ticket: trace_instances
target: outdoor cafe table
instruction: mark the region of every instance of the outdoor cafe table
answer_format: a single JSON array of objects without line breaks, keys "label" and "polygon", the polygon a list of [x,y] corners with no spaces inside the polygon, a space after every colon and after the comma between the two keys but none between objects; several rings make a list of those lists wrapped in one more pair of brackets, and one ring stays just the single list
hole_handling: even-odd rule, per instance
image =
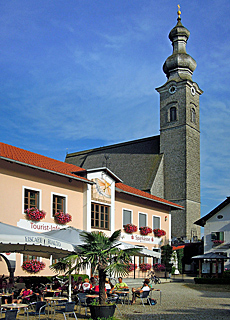
[{"label": "outdoor cafe table", "polygon": [[[127,298],[128,304],[130,303],[129,298],[129,291],[127,290],[117,290],[112,293],[114,293],[118,295],[120,300],[121,300],[122,304],[124,303]],[[123,297],[123,299],[120,299],[120,297]]]},{"label": "outdoor cafe table", "polygon": [[151,293],[150,294],[152,298],[152,292],[154,291],[158,291],[160,294],[160,305],[161,303],[161,290],[159,289],[151,289]]},{"label": "outdoor cafe table", "polygon": [[54,297],[56,293],[59,293],[63,290],[58,289],[54,290],[56,289],[45,289],[43,292],[43,296],[44,298],[44,294],[49,293],[53,294]]},{"label": "outdoor cafe table", "polygon": [[53,318],[55,314],[55,306],[56,302],[62,301],[66,301],[69,299],[66,297],[45,297],[44,299],[46,300],[48,307],[48,318],[49,316],[49,303],[48,303],[50,300],[51,304],[50,302],[51,311],[50,313],[52,317],[52,304],[54,308],[53,311]]},{"label": "outdoor cafe table", "polygon": [[27,304],[17,303],[13,303],[9,304],[3,304],[2,303],[1,308],[12,309],[16,309],[20,310],[20,309],[24,308],[24,320],[25,318],[25,314],[27,314],[27,320],[28,318],[28,306]]}]

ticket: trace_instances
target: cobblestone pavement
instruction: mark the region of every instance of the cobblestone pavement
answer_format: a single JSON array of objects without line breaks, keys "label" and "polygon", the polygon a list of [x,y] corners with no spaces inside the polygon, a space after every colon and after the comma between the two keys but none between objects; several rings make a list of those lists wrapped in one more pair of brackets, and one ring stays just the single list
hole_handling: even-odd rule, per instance
[{"label": "cobblestone pavement", "polygon": [[157,298],[158,302],[155,306],[147,306],[143,307],[137,300],[138,305],[127,306],[121,310],[125,319],[143,319],[147,320],[152,319],[156,320],[161,319],[175,319],[179,320],[184,319],[194,320],[199,319],[230,319],[230,286],[224,290],[221,287],[215,286],[216,290],[212,287],[209,289],[203,290],[201,285],[196,285],[186,281],[184,282],[176,282],[164,283],[155,287],[162,290],[162,302],[160,306],[158,296],[158,292],[153,292],[153,298]]},{"label": "cobblestone pavement", "polygon": [[[225,320],[230,319],[230,286],[212,286],[196,285],[193,283],[193,279],[184,279],[184,282],[169,282],[155,285],[155,288],[162,290],[162,302],[160,305],[159,296],[159,292],[153,292],[153,298],[157,299],[158,303],[152,306],[145,305],[143,307],[139,298],[135,305],[117,305],[122,314],[122,318],[116,309],[115,316],[119,319],[148,320],[152,319],[157,320],[161,319],[192,320],[203,319],[207,320],[214,319],[221,319]],[[140,286],[141,280],[124,279],[130,288]],[[81,313],[77,312],[78,319],[86,320],[90,318],[90,311],[88,317],[85,317],[84,312],[84,308],[82,308]],[[54,320],[64,319],[62,315],[57,315]]]}]

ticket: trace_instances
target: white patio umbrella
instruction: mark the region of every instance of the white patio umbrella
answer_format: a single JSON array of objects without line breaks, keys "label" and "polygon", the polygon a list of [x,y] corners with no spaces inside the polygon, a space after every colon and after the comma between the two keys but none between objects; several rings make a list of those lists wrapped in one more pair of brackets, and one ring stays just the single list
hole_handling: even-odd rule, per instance
[{"label": "white patio umbrella", "polygon": [[11,252],[22,253],[30,255],[34,255],[46,258],[49,258],[51,255],[55,258],[60,258],[68,255],[72,252],[74,252],[74,246],[70,242],[63,240],[57,239],[48,235],[38,233],[21,228],[0,222],[0,253]]},{"label": "white patio umbrella", "polygon": [[[84,230],[77,229],[73,227],[68,227],[57,230],[53,230],[42,234],[57,238],[61,241],[65,241],[67,238],[69,242],[71,242],[74,247],[75,251],[76,254],[77,250],[77,246],[83,244],[82,240],[80,238],[80,233]],[[71,301],[71,275],[69,271],[69,301]]]}]

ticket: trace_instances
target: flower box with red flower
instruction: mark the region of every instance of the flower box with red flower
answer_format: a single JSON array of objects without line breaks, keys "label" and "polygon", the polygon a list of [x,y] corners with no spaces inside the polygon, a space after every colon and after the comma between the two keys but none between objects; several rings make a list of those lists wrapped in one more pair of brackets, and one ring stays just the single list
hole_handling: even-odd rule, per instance
[{"label": "flower box with red flower", "polygon": [[45,268],[45,263],[39,261],[35,259],[33,260],[23,262],[22,267],[23,271],[25,271],[29,273],[33,274],[37,273]]},{"label": "flower box with red flower", "polygon": [[154,229],[153,232],[155,237],[161,237],[166,235],[166,232],[164,230],[160,229]]},{"label": "flower box with red flower", "polygon": [[26,215],[26,217],[28,220],[39,221],[45,217],[46,213],[46,212],[35,207],[31,208],[29,208],[24,211]]},{"label": "flower box with red flower", "polygon": [[165,271],[165,265],[164,264],[156,263],[154,264],[153,265],[153,269],[156,271]]},{"label": "flower box with red flower", "polygon": [[145,263],[143,263],[139,265],[140,270],[144,272],[150,270],[151,268],[151,264]]},{"label": "flower box with red flower", "polygon": [[224,241],[220,240],[215,240],[214,239],[213,244],[217,244],[216,245],[224,243]]},{"label": "flower box with red flower", "polygon": [[139,228],[141,235],[149,235],[147,234],[152,233],[152,229],[148,227],[140,227],[140,230]]},{"label": "flower box with red flower", "polygon": [[72,216],[70,214],[62,212],[57,212],[54,214],[54,218],[56,222],[56,223],[61,224],[65,224],[71,221],[72,221]]},{"label": "flower box with red flower", "polygon": [[126,224],[125,226],[124,224],[124,229],[126,233],[132,233],[137,231],[137,226],[136,226],[132,224]]},{"label": "flower box with red flower", "polygon": [[130,263],[128,267],[128,271],[131,272],[135,269],[133,268],[137,269],[137,265],[135,263],[135,265],[132,263]]}]

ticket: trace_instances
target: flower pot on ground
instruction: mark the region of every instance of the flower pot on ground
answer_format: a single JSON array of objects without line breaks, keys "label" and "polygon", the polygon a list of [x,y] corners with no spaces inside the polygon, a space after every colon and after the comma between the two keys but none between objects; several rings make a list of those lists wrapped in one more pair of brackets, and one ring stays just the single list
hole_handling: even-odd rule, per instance
[{"label": "flower pot on ground", "polygon": [[34,260],[27,261],[23,262],[22,267],[23,271],[33,274],[37,273],[45,268],[45,263],[39,261],[34,259]]},{"label": "flower pot on ground", "polygon": [[158,229],[154,229],[153,232],[155,237],[161,237],[167,234],[166,233],[164,230]]},{"label": "flower pot on ground", "polygon": [[102,319],[100,318],[106,319],[112,317],[114,315],[116,306],[115,304],[110,304],[106,305],[102,305],[104,306],[98,305],[90,305],[91,318],[94,320],[97,320],[98,318]]},{"label": "flower pot on ground", "polygon": [[152,229],[149,227],[140,227],[140,230],[139,228],[141,235],[149,235],[147,234],[152,233]]},{"label": "flower pot on ground", "polygon": [[29,208],[24,211],[26,215],[26,218],[29,220],[35,221],[39,221],[45,217],[46,213],[46,212],[35,207],[31,208]]},{"label": "flower pot on ground", "polygon": [[126,233],[132,233],[137,231],[137,226],[136,226],[132,224],[126,224],[125,226],[124,224],[124,229]]},{"label": "flower pot on ground", "polygon": [[72,221],[72,216],[70,214],[62,212],[56,212],[54,215],[54,219],[56,223],[61,224],[65,224],[71,221]]}]

